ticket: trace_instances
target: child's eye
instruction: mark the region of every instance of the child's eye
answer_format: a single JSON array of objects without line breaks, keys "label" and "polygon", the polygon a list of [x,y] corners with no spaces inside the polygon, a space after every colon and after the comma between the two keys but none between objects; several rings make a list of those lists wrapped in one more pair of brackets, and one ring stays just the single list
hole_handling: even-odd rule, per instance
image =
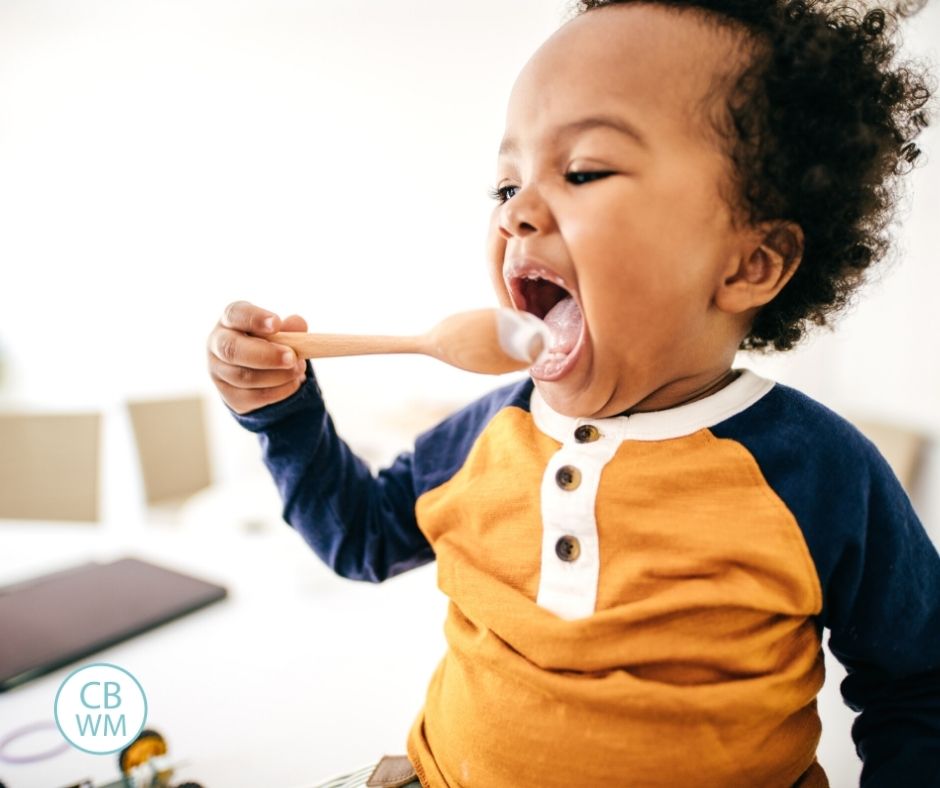
[{"label": "child's eye", "polygon": [[[577,172],[573,171],[565,174],[566,181],[575,185],[581,185],[595,181],[616,174],[612,171],[591,171]],[[505,203],[513,196],[519,187],[511,185],[489,189],[489,196],[500,203]]]},{"label": "child's eye", "polygon": [[514,195],[515,191],[518,187],[510,185],[494,188],[489,189],[489,196],[500,203],[505,203]]},{"label": "child's eye", "polygon": [[594,171],[576,172],[572,171],[565,174],[566,180],[575,185],[580,185],[604,178],[614,174],[612,171]]}]

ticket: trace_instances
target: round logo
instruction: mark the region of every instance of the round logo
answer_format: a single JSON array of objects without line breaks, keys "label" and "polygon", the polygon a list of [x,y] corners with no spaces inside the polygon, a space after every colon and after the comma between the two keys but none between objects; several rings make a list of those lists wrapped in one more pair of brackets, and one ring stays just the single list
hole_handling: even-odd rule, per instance
[{"label": "round logo", "polygon": [[64,680],[55,697],[54,708],[55,721],[64,738],[76,748],[91,754],[110,754],[120,751],[134,740],[144,727],[147,715],[147,702],[142,686],[132,674],[117,665],[106,663],[94,663],[76,669]]}]

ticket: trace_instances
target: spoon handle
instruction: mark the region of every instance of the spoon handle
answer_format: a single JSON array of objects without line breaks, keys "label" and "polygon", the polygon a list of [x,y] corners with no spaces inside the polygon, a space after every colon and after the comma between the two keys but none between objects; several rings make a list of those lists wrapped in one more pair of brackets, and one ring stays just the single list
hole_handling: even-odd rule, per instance
[{"label": "spoon handle", "polygon": [[422,336],[357,335],[293,332],[279,332],[265,338],[272,342],[291,347],[300,358],[320,358],[359,355],[381,354],[426,353]]}]

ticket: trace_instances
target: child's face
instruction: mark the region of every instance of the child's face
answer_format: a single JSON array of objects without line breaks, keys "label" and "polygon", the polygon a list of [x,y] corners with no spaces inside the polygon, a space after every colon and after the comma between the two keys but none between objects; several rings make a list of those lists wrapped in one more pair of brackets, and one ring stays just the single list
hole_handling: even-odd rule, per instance
[{"label": "child's face", "polygon": [[[609,416],[630,408],[657,409],[678,403],[728,369],[751,315],[729,314],[715,306],[715,289],[740,265],[746,231],[735,229],[726,197],[730,192],[730,165],[707,121],[713,78],[733,67],[736,49],[732,35],[709,27],[696,16],[645,4],[604,8],[578,17],[555,33],[525,66],[512,91],[495,185],[508,200],[495,209],[487,248],[500,301],[545,317],[556,330],[562,347],[554,359],[530,371],[550,406],[571,416]],[[574,297],[552,309],[565,290]]]}]

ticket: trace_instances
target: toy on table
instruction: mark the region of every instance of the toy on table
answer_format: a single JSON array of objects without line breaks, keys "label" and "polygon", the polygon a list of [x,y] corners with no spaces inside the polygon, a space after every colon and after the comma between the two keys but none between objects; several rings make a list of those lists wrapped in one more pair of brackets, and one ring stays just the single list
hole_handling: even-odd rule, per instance
[{"label": "toy on table", "polygon": [[187,782],[171,785],[170,780],[174,771],[180,764],[172,765],[167,754],[168,750],[166,742],[161,734],[151,729],[145,729],[126,747],[119,754],[118,763],[122,776],[118,780],[102,784],[96,784],[89,780],[83,780],[66,788],[202,788],[197,782]]}]

